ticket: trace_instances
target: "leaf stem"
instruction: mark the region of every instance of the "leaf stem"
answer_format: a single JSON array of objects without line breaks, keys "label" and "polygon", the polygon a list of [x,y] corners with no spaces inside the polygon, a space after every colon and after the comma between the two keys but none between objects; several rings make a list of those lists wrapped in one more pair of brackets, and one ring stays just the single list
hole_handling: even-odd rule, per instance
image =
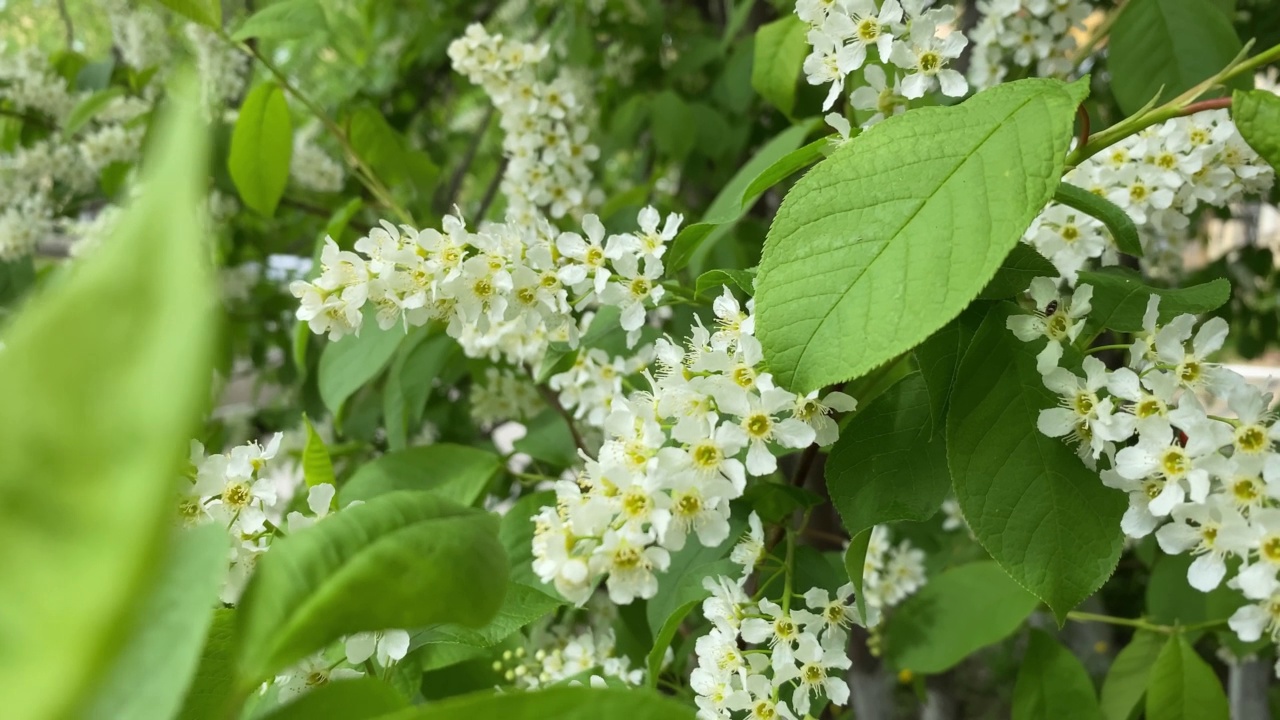
[{"label": "leaf stem", "polygon": [[1131,345],[1120,343],[1122,344],[1110,344],[1091,347],[1085,350],[1085,354],[1091,354],[1111,350],[1127,350],[1131,349]]},{"label": "leaf stem", "polygon": [[1141,619],[1134,619],[1077,611],[1067,612],[1067,619],[1079,622],[1095,622],[1136,628],[1166,634],[1171,634],[1180,630],[1171,626],[1150,623]]}]

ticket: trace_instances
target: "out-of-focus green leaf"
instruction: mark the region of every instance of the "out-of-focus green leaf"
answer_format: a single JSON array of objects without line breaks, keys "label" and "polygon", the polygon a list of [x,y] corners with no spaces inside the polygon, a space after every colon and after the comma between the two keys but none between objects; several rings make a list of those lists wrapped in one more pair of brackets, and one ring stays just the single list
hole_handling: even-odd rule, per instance
[{"label": "out-of-focus green leaf", "polygon": [[243,41],[252,38],[275,40],[303,37],[316,32],[323,32],[326,28],[325,16],[317,0],[279,0],[263,8],[246,19],[232,36],[235,41]]},{"label": "out-of-focus green leaf", "polygon": [[[17,719],[65,717],[95,687],[107,662],[125,639],[124,633],[153,575],[174,514],[174,480],[181,468],[188,442],[207,403],[213,350],[215,298],[198,211],[205,197],[206,135],[191,104],[179,102],[163,120],[153,150],[144,165],[142,195],[126,209],[111,238],[89,256],[66,268],[5,327],[0,363],[0,557],[0,698],[4,698],[4,716]],[[181,88],[191,92],[190,77]]]},{"label": "out-of-focus green leaf", "polygon": [[691,706],[646,689],[589,688],[585,687],[558,687],[533,692],[499,694],[487,691],[452,698],[384,717],[380,720],[472,720],[495,718],[510,720],[599,720],[603,718],[626,718],[630,720],[694,720],[695,713]]},{"label": "out-of-focus green leaf", "polygon": [[1170,637],[1151,669],[1146,695],[1146,717],[1152,720],[1228,720],[1230,713],[1226,696],[1212,668],[1200,657],[1182,634],[1178,633]]},{"label": "out-of-focus green leaf", "polygon": [[1241,135],[1247,144],[1274,168],[1280,172],[1280,96],[1265,90],[1252,90],[1250,91],[1237,91],[1233,94],[1232,109],[1232,117]]},{"label": "out-of-focus green leaf", "polygon": [[809,27],[794,14],[787,14],[781,18],[762,26],[757,31],[755,39],[755,53],[751,77],[752,85],[760,95],[786,115],[790,116],[795,104],[796,86],[804,59],[810,50],[805,36]]},{"label": "out-of-focus green leaf", "polygon": [[220,30],[222,26],[222,12],[220,0],[158,0],[161,4],[199,24],[215,30]]},{"label": "out-of-focus green leaf", "polygon": [[320,718],[327,720],[371,720],[408,707],[409,703],[389,685],[372,677],[363,677],[328,683],[309,692],[263,716],[262,720],[316,720]]}]

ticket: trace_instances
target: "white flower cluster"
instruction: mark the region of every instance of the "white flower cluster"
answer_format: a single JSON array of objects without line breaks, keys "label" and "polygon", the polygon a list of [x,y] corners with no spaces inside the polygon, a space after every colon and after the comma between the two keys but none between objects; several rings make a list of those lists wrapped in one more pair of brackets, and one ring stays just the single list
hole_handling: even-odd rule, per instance
[{"label": "white flower cluster", "polygon": [[[1191,216],[1202,204],[1221,208],[1246,196],[1270,189],[1275,177],[1271,168],[1244,142],[1225,108],[1173,119],[1148,128],[1084,162],[1066,174],[1063,180],[1105,197],[1128,213],[1140,230],[1147,256],[1157,257],[1177,239],[1187,235]],[[1031,226],[1023,238],[1052,262],[1059,272],[1071,282],[1090,258],[1114,261],[1114,242],[1104,225],[1090,216],[1060,204],[1050,203]]]},{"label": "white flower cluster", "polygon": [[198,73],[201,84],[201,103],[206,115],[210,117],[218,116],[229,100],[239,96],[248,80],[250,60],[249,56],[241,52],[233,45],[224,41],[215,32],[195,23],[187,23],[184,31],[196,57]]},{"label": "white flower cluster", "polygon": [[634,343],[645,320],[646,308],[662,299],[665,290],[657,281],[664,271],[661,257],[680,224],[680,215],[669,215],[665,227],[658,232],[658,212],[650,207],[640,211],[640,232],[609,235],[595,214],[583,216],[583,233],[557,232],[544,218],[535,223],[488,224],[472,233],[458,216],[445,216],[441,231],[396,227],[386,222],[355,243],[356,252],[343,251],[329,238],[321,255],[321,275],[313,282],[295,281],[290,290],[302,301],[296,317],[333,340],[359,331],[366,303],[375,308],[378,325],[386,330],[398,324],[419,326],[436,319],[446,323],[448,335],[457,339],[468,356],[502,359],[513,365],[539,363],[552,340],[576,346],[580,331],[572,310],[599,303],[620,307],[622,326]]},{"label": "white flower cluster", "polygon": [[923,552],[904,539],[893,545],[888,526],[881,525],[873,528],[869,541],[863,572],[863,587],[864,603],[867,609],[866,627],[873,627],[879,624],[884,610],[894,607],[919,590],[926,583]]},{"label": "white flower cluster", "polygon": [[[832,84],[822,108],[829,110],[843,91],[847,76],[862,68],[867,85],[856,88],[851,97],[854,107],[861,110],[874,110],[876,114],[863,125],[868,126],[886,117],[905,111],[910,100],[920,98],[935,87],[948,97],[962,97],[969,89],[963,75],[948,66],[964,49],[969,40],[954,27],[955,10],[951,5],[930,9],[931,0],[799,0],[795,12],[810,28],[806,38],[813,49],[802,65],[810,85]],[[848,124],[840,113],[831,113],[827,121],[847,136]],[[874,46],[879,64],[867,64],[869,51]]]},{"label": "white flower cluster", "polygon": [[591,348],[579,353],[572,367],[561,373],[552,376],[548,382],[549,387],[557,392],[559,401],[566,410],[572,411],[574,418],[593,428],[603,428],[616,400],[624,397],[623,386],[625,378],[641,373],[654,359],[655,347],[649,343],[637,348],[635,353],[629,356],[612,356],[601,348]]},{"label": "white flower cluster", "polygon": [[484,382],[473,382],[469,394],[471,418],[483,427],[492,427],[504,421],[523,421],[533,418],[543,406],[543,401],[531,379],[509,368],[486,367]]},{"label": "white flower cluster", "polygon": [[12,105],[15,111],[42,116],[59,125],[64,121],[80,99],[80,94],[71,92],[67,82],[50,63],[48,57],[32,47],[17,53],[0,56],[0,97]]},{"label": "white flower cluster", "polygon": [[714,626],[694,644],[699,666],[690,674],[700,720],[783,718],[794,720],[809,713],[814,697],[824,696],[837,706],[847,703],[850,689],[842,676],[852,663],[847,654],[848,626],[861,623],[853,602],[853,585],[845,584],[833,597],[823,588],[812,588],[802,595],[806,609],[791,609],[792,597],[781,597],[781,604],[765,597],[753,602],[738,581],[720,575],[703,582],[712,595],[703,602],[703,614]]},{"label": "white flower cluster", "polygon": [[803,398],[778,387],[761,367],[762,357],[749,301],[745,312],[727,289],[713,304],[718,323],[714,333],[697,321],[686,350],[663,338],[657,342],[658,377],[647,375],[651,390],[616,398],[604,423],[605,441],[594,460],[588,459],[577,480],[556,482],[557,505],[543,508],[535,517],[534,572],[572,602],[583,603],[603,578],[611,599],[620,605],[655,595],[658,585],[656,574],[667,569],[671,551],[681,550],[692,533],[703,546],[717,546],[729,536],[729,502],[743,494],[747,476],[768,476],[778,468],[772,447],[797,448],[834,442],[839,431],[829,412],[853,410],[855,400],[837,391],[819,400],[815,392]]},{"label": "white flower cluster", "polygon": [[290,179],[303,189],[321,193],[336,193],[342,190],[345,179],[345,172],[343,166],[332,158],[316,141],[316,137],[320,130],[320,125],[314,122],[295,133],[290,163]]},{"label": "white flower cluster", "polygon": [[968,73],[969,83],[977,89],[986,89],[1004,81],[1012,66],[1037,77],[1066,77],[1074,70],[1072,54],[1078,47],[1074,33],[1083,29],[1083,22],[1094,10],[1092,3],[1084,0],[979,0],[977,5],[981,18],[970,34],[974,42]]},{"label": "white flower cluster", "polygon": [[279,492],[291,492],[301,480],[298,469],[282,459],[276,460],[283,434],[276,433],[265,447],[255,442],[233,448],[229,453],[207,455],[200,443],[192,441],[190,458],[191,470],[178,500],[178,512],[182,523],[190,526],[215,523],[226,529],[232,540],[229,558],[230,571],[219,599],[230,604],[237,602],[260,555],[268,550],[277,528],[285,527],[291,533],[310,526],[330,513],[336,490],[332,484],[320,484],[309,488],[307,499],[308,514],[295,511],[282,518],[284,502]]},{"label": "white flower cluster", "polygon": [[492,665],[494,671],[502,676],[505,681],[520,689],[532,690],[562,682],[590,673],[597,677],[611,677],[629,685],[641,685],[645,679],[645,669],[631,667],[629,657],[617,653],[615,634],[606,621],[616,615],[616,610],[610,608],[589,613],[589,622],[584,624],[571,621],[556,622],[545,628],[532,630],[521,646],[504,652]]},{"label": "white flower cluster", "polygon": [[169,34],[163,17],[151,7],[142,3],[132,3],[127,0],[108,0],[104,5],[110,22],[114,45],[124,63],[138,70],[166,67],[171,56]]},{"label": "white flower cluster", "polygon": [[586,207],[599,203],[599,193],[592,191],[592,173],[589,164],[599,157],[599,149],[589,141],[589,126],[585,122],[584,92],[564,74],[547,83],[537,77],[538,64],[547,56],[549,46],[526,43],[497,34],[490,35],[480,24],[471,24],[463,36],[453,41],[447,50],[454,69],[485,90],[497,110],[504,133],[503,150],[508,160],[501,188],[508,202],[508,217],[521,224],[531,224],[544,212],[555,218],[581,216]]},{"label": "white flower cluster", "polygon": [[[1272,400],[1237,374],[1209,361],[1227,339],[1228,325],[1219,317],[1198,324],[1188,313],[1159,324],[1159,296],[1150,297],[1140,333],[1128,352],[1128,366],[1110,371],[1094,356],[1084,358],[1084,378],[1057,366],[1044,373],[1044,384],[1062,397],[1059,407],[1042,410],[1037,424],[1042,433],[1078,444],[1083,458],[1096,463],[1105,458],[1101,482],[1128,493],[1129,505],[1121,524],[1128,537],[1141,538],[1154,532],[1161,549],[1170,554],[1189,552],[1196,556],[1188,571],[1188,583],[1205,593],[1218,587],[1226,577],[1231,557],[1240,562],[1238,573],[1227,582],[1253,602],[1233,614],[1229,624],[1244,642],[1255,641],[1265,634],[1280,642],[1280,454],[1276,450],[1280,429],[1269,406]],[[1063,299],[1047,320],[1011,318],[1009,324],[1022,339],[1031,335],[1030,326],[1070,328],[1084,319],[1063,314]],[[1210,414],[1205,407],[1223,403],[1234,417]]]}]

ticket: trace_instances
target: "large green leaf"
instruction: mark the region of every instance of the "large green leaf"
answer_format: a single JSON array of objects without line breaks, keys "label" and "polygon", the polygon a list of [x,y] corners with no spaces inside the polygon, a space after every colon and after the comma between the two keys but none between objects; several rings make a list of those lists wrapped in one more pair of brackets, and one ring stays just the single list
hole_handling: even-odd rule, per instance
[{"label": "large green leaf", "polygon": [[979,328],[960,365],[947,418],[947,452],[956,494],[966,520],[980,543],[1016,581],[1044,600],[1061,620],[1068,611],[1099,588],[1115,568],[1123,544],[1120,521],[1127,505],[1123,493],[1107,488],[1064,441],[1040,434],[1036,422],[1041,409],[1056,406],[1059,398],[1045,387],[1036,367],[1037,343],[1021,343],[1006,327],[1006,318],[1017,309],[1006,303],[995,306]]},{"label": "large green leaf", "polygon": [[79,704],[121,642],[149,578],[153,575],[174,514],[174,481],[207,402],[215,331],[214,294],[198,210],[203,205],[207,141],[194,109],[183,104],[164,119],[144,165],[142,195],[128,207],[109,241],[47,283],[47,291],[32,298],[5,329],[0,357],[0,543],[0,692],[6,718],[59,718]]},{"label": "large green leaf", "polygon": [[1226,697],[1214,671],[1196,652],[1183,635],[1176,634],[1169,639],[1152,667],[1146,694],[1146,717],[1152,720],[1228,720],[1229,709]]},{"label": "large green leaf", "polygon": [[1013,248],[997,270],[994,276],[978,295],[978,299],[1006,299],[1025,293],[1032,279],[1039,277],[1057,277],[1059,274],[1054,265],[1031,246],[1024,243],[1018,243]]},{"label": "large green leaf", "polygon": [[489,622],[477,628],[470,628],[454,623],[440,624],[415,636],[412,641],[414,646],[431,643],[449,643],[481,647],[491,647],[501,642],[523,627],[553,612],[566,602],[540,590],[514,581],[509,586],[501,609]]},{"label": "large green leaf", "polygon": [[756,31],[751,79],[751,84],[760,95],[786,115],[790,116],[795,104],[796,86],[804,60],[810,49],[806,37],[808,25],[793,14],[788,14],[777,20],[762,26]]},{"label": "large green leaf", "polygon": [[246,19],[233,35],[233,40],[242,41],[252,38],[271,40],[289,39],[303,37],[316,32],[323,32],[326,28],[325,16],[317,0],[280,0],[264,7]]},{"label": "large green leaf", "polygon": [[1108,46],[1108,66],[1112,75],[1111,88],[1121,109],[1127,114],[1135,113],[1159,95],[1159,102],[1175,97],[1226,67],[1241,50],[1242,45],[1226,15],[1209,0],[1133,0],[1124,6],[1112,29]]},{"label": "large green leaf", "polygon": [[989,308],[986,304],[975,303],[952,322],[936,332],[915,349],[914,356],[929,395],[930,412],[935,428],[943,428],[952,390],[960,364],[977,329],[981,324]]},{"label": "large green leaf", "polygon": [[976,650],[999,641],[1013,633],[1038,605],[1037,599],[1018,586],[992,561],[981,561],[949,569],[930,579],[921,591],[896,608],[887,623],[885,638],[885,656],[897,667],[919,673],[940,673],[952,667]]},{"label": "large green leaf", "polygon": [[787,194],[769,232],[757,280],[757,331],[770,367],[781,385],[799,393],[857,377],[909,349],[954,318],[981,291],[1057,187],[1070,138],[1075,109],[1087,90],[1085,84],[1035,79],[1002,84],[953,107],[926,107],[886,120],[848,142],[807,173]]},{"label": "large green leaf", "polygon": [[339,491],[340,507],[357,500],[363,501],[395,490],[420,490],[463,505],[471,505],[481,496],[489,483],[502,467],[499,458],[491,452],[466,446],[445,443],[416,447],[387,454],[360,467]]},{"label": "large green leaf", "polygon": [[1265,160],[1274,168],[1280,171],[1280,96],[1265,90],[1246,91],[1238,91],[1233,94],[1232,109],[1232,117],[1243,139]]},{"label": "large green leaf", "polygon": [[830,497],[851,537],[879,523],[903,520],[920,521],[930,518],[937,510],[951,488],[943,432],[934,433],[930,405],[930,394],[922,375],[914,373],[899,382],[854,417],[831,450],[826,465],[826,480]]},{"label": "large green leaf", "polygon": [[1218,278],[1204,284],[1183,288],[1166,289],[1147,286],[1136,272],[1122,268],[1108,268],[1095,271],[1080,272],[1079,283],[1093,286],[1090,312],[1083,335],[1089,337],[1105,328],[1128,333],[1143,331],[1143,319],[1150,296],[1154,294],[1161,297],[1159,308],[1159,322],[1164,323],[1183,313],[1198,314],[1212,311],[1225,304],[1230,299],[1231,285],[1225,278]]},{"label": "large green leaf", "polygon": [[383,394],[384,404],[384,417],[389,445],[392,450],[403,449],[408,443],[408,432],[421,421],[424,408],[434,383],[451,359],[460,352],[460,346],[445,334],[430,335],[424,332],[419,336],[414,336],[402,343],[389,368]]},{"label": "large green leaf", "polygon": [[197,666],[227,567],[228,538],[224,528],[213,524],[177,532],[167,560],[151,593],[138,607],[130,639],[113,664],[97,694],[82,716],[86,718],[145,720],[168,720],[178,711]]},{"label": "large green leaf", "polygon": [[1043,631],[1032,629],[1026,652],[1019,670],[1013,696],[1012,720],[1059,720],[1066,717],[1075,720],[1100,720],[1100,714],[1092,680],[1083,665],[1072,653]]},{"label": "large green leaf", "polygon": [[228,160],[228,170],[241,198],[247,206],[267,216],[272,216],[288,182],[292,147],[292,127],[288,105],[282,89],[274,83],[262,83],[251,90],[242,104],[233,130]]},{"label": "large green leaf", "polygon": [[311,527],[276,542],[260,561],[239,608],[238,685],[244,692],[276,671],[348,633],[395,628],[409,628],[451,621],[476,628],[489,621],[501,606],[506,587],[507,561],[497,537],[496,517],[447,502],[429,493],[399,490],[347,508]]},{"label": "large green leaf", "polygon": [[222,13],[220,0],[158,0],[161,4],[186,17],[200,24],[215,30],[220,30],[222,25]]},{"label": "large green leaf", "polygon": [[1143,698],[1152,667],[1156,661],[1166,641],[1166,636],[1147,631],[1139,631],[1114,659],[1104,679],[1100,694],[1100,708],[1104,720],[1128,720]]},{"label": "large green leaf", "polygon": [[549,593],[555,592],[549,584],[543,584],[532,569],[533,556],[532,551],[532,544],[535,528],[532,518],[543,507],[556,505],[556,493],[548,490],[536,492],[523,496],[516,501],[500,521],[499,536],[507,555],[511,568],[510,580],[542,589]]},{"label": "large green leaf", "polygon": [[403,709],[410,705],[389,685],[370,676],[328,683],[262,716],[262,720],[314,720],[318,718],[329,720],[371,720]]},{"label": "large green leaf", "polygon": [[322,400],[331,412],[338,413],[346,399],[367,382],[377,376],[392,358],[405,335],[404,329],[398,325],[384,331],[373,322],[370,313],[366,316],[359,336],[346,337],[337,342],[331,342],[324,347],[319,361],[317,383]]},{"label": "large green leaf", "polygon": [[180,712],[175,716],[180,720],[222,720],[233,715],[230,707],[234,688],[235,634],[236,612],[229,608],[215,609],[198,665]]},{"label": "large green leaf", "polygon": [[630,720],[694,720],[694,709],[690,706],[649,690],[575,687],[560,687],[533,692],[495,694],[489,691],[452,698],[385,717],[381,720],[473,720],[493,718],[504,720],[599,720],[603,718],[626,718]]}]

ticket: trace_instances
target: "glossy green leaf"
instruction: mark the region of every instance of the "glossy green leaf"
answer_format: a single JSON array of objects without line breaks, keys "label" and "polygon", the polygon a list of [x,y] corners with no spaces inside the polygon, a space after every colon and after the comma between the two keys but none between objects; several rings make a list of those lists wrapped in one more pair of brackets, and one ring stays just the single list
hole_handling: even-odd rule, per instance
[{"label": "glossy green leaf", "polygon": [[1007,299],[1025,293],[1032,280],[1037,277],[1058,277],[1059,273],[1050,261],[1029,245],[1019,242],[1013,248],[997,270],[995,275],[978,295],[978,299]]},{"label": "glossy green leaf", "polygon": [[986,304],[975,303],[957,318],[931,336],[915,349],[914,356],[929,395],[930,414],[936,429],[944,428],[946,415],[959,366],[977,329],[981,324],[989,308]]},{"label": "glossy green leaf", "polygon": [[1132,256],[1140,257],[1144,254],[1136,226],[1129,214],[1104,197],[1081,188],[1064,182],[1060,183],[1054,195],[1055,201],[1086,214],[1104,223],[1120,251]]},{"label": "glossy green leaf", "polygon": [[283,668],[344,635],[363,631],[415,627],[451,621],[475,628],[488,622],[500,609],[506,588],[507,560],[497,537],[497,519],[485,513],[465,508],[424,492],[398,491],[377,496],[362,504],[348,507],[306,529],[275,542],[270,553],[263,555],[239,607],[238,686],[245,691]]},{"label": "glossy green leaf", "polygon": [[721,292],[720,287],[735,287],[748,296],[754,296],[755,269],[742,270],[717,269],[708,271],[698,277],[695,287],[695,294],[699,296],[718,296]]},{"label": "glossy green leaf", "polygon": [[754,203],[764,192],[788,177],[822,159],[832,144],[829,136],[824,136],[785,155],[763,170],[747,187],[743,194],[742,200],[744,209]]},{"label": "glossy green leaf", "polygon": [[428,398],[435,382],[445,367],[460,351],[460,346],[445,334],[432,335],[419,330],[420,335],[402,342],[389,368],[383,394],[384,419],[389,445],[392,450],[402,450],[408,443],[408,432],[419,425]]},{"label": "glossy green leaf", "polygon": [[566,603],[562,600],[551,596],[539,589],[513,581],[509,586],[501,608],[489,622],[477,628],[470,628],[454,623],[441,624],[414,636],[413,645],[443,642],[480,647],[492,647],[503,641],[522,628],[539,619],[547,616]]},{"label": "glossy green leaf", "polygon": [[752,86],[760,95],[786,115],[790,116],[795,104],[796,86],[804,60],[810,50],[806,37],[809,26],[793,14],[786,14],[782,18],[762,26],[756,31],[751,79]]},{"label": "glossy green leaf", "polygon": [[983,289],[1053,193],[1061,175],[1076,108],[1087,90],[1083,82],[1067,85],[1055,80],[1032,79],[1001,84],[953,107],[928,107],[888,119],[849,141],[804,176],[787,195],[768,234],[757,282],[757,331],[769,367],[781,385],[799,393],[857,377],[910,349],[955,317]]},{"label": "glossy green leaf", "polygon": [[279,0],[264,7],[245,20],[232,36],[235,41],[243,41],[252,38],[268,40],[277,40],[304,37],[310,34],[327,30],[324,13],[316,0]]},{"label": "glossy green leaf", "polygon": [[761,147],[734,175],[716,196],[699,222],[682,228],[673,242],[663,263],[669,275],[688,265],[696,273],[702,271],[705,260],[711,249],[747,211],[763,189],[753,195],[748,194],[748,189],[761,173],[765,172],[782,158],[799,147],[812,129],[813,123],[804,122],[781,131]]},{"label": "glossy green leaf", "polygon": [[97,693],[82,717],[89,719],[169,720],[178,711],[196,670],[227,568],[228,539],[224,528],[213,524],[177,532],[167,559],[149,595],[139,603],[132,632],[126,645],[114,661]]},{"label": "glossy green leaf", "polygon": [[1110,32],[1107,63],[1111,73],[1111,90],[1125,114],[1134,114],[1150,100],[1166,101],[1182,93],[1226,67],[1241,50],[1242,45],[1227,17],[1209,0],[1133,0],[1125,5]]},{"label": "glossy green leaf", "polygon": [[396,490],[414,490],[427,491],[441,498],[466,506],[473,505],[483,494],[485,489],[502,467],[498,456],[486,450],[448,443],[438,443],[389,453],[361,466],[342,487],[339,494],[339,506],[345,506],[354,501],[365,501]]},{"label": "glossy green leaf", "polygon": [[151,154],[144,160],[142,193],[125,210],[111,237],[91,254],[62,269],[4,327],[0,355],[0,551],[0,693],[7,718],[61,718],[81,703],[124,638],[123,631],[148,587],[174,515],[174,482],[208,399],[216,321],[212,313],[215,297],[198,209],[204,205],[207,139],[194,107],[175,103],[175,110],[161,120]]},{"label": "glossy green leaf", "polygon": [[1150,672],[1167,640],[1167,636],[1147,631],[1137,631],[1129,643],[1115,657],[1104,679],[1100,694],[1100,710],[1104,720],[1128,720],[1141,702],[1146,691]]},{"label": "glossy green leaf", "polygon": [[532,517],[544,506],[554,506],[556,502],[555,492],[550,490],[534,492],[520,497],[500,520],[499,538],[507,554],[511,568],[511,581],[529,585],[550,594],[556,594],[553,585],[543,584],[532,570],[532,543],[535,527]]},{"label": "glossy green leaf", "polygon": [[852,418],[831,450],[825,466],[827,487],[831,499],[851,537],[878,524],[901,520],[924,521],[935,513],[950,490],[951,484],[947,466],[945,440],[941,431],[934,434],[929,392],[922,375],[915,373],[903,379]]},{"label": "glossy green leaf", "polygon": [[1127,505],[1124,494],[1104,486],[1095,472],[1088,469],[1068,443],[1040,434],[1036,422],[1041,409],[1057,406],[1059,397],[1044,386],[1034,358],[1043,343],[1022,343],[1006,327],[1006,319],[1018,309],[1006,303],[994,307],[977,331],[960,365],[947,416],[948,457],[956,495],[966,520],[982,547],[1020,584],[1045,601],[1061,621],[1067,612],[1098,589],[1114,570],[1123,544],[1120,521]]},{"label": "glossy green leaf", "polygon": [[243,202],[249,207],[266,216],[273,215],[288,182],[292,147],[292,124],[288,106],[283,90],[275,83],[262,83],[252,89],[242,104],[232,133],[228,164],[230,175]]},{"label": "glossy green leaf", "polygon": [[1230,715],[1227,699],[1215,673],[1181,634],[1174,634],[1167,642],[1151,669],[1146,695],[1146,717],[1150,720],[1227,720]]},{"label": "glossy green leaf", "polygon": [[915,595],[896,608],[888,620],[885,632],[885,655],[896,667],[918,673],[940,673],[952,667],[976,650],[999,641],[1013,633],[1038,605],[1038,600],[1020,587],[992,561],[981,561],[949,569],[934,577]]},{"label": "glossy green leaf", "polygon": [[1078,283],[1092,285],[1091,309],[1083,335],[1088,338],[1103,328],[1130,333],[1143,331],[1142,321],[1151,294],[1161,296],[1159,308],[1159,323],[1165,323],[1181,313],[1202,314],[1219,308],[1229,300],[1232,287],[1226,278],[1218,278],[1206,283],[1185,288],[1170,289],[1151,287],[1133,271],[1121,268],[1107,268],[1103,270],[1080,272]]},{"label": "glossy green leaf", "polygon": [[650,630],[657,634],[668,619],[682,605],[708,597],[710,593],[703,585],[704,578],[720,575],[736,576],[741,570],[727,559],[730,552],[740,538],[746,527],[745,521],[733,517],[730,522],[730,534],[719,546],[711,547],[703,546],[695,537],[691,537],[684,548],[671,554],[670,563],[656,595],[647,601],[646,614]]},{"label": "glossy green leaf", "polygon": [[398,325],[384,331],[372,321],[371,316],[366,316],[360,335],[344,337],[340,341],[328,343],[324,348],[319,361],[317,383],[322,400],[332,413],[337,414],[346,400],[362,386],[380,373],[391,359],[405,336],[404,328]]},{"label": "glossy green leaf", "polygon": [[305,481],[308,486],[323,484],[336,485],[335,476],[332,461],[324,441],[319,435],[309,419],[304,414],[304,422],[306,429],[306,439],[302,456],[302,468]]},{"label": "glossy green leaf", "polygon": [[867,611],[864,592],[866,558],[869,549],[872,527],[852,536],[843,558],[844,566],[849,579],[854,587],[856,605],[859,617],[867,618]]},{"label": "glossy green leaf", "polygon": [[662,664],[667,652],[675,636],[682,626],[687,616],[701,605],[700,601],[694,600],[685,603],[677,608],[669,615],[655,634],[652,647],[646,658],[646,665],[647,671],[646,682],[649,688],[656,688],[661,675]]},{"label": "glossy green leaf", "polygon": [[452,698],[384,717],[380,720],[473,720],[493,718],[504,720],[599,720],[603,718],[625,718],[629,720],[694,720],[695,714],[691,706],[647,689],[598,688],[580,687],[557,687],[538,691],[500,694],[488,691]]},{"label": "glossy green leaf", "polygon": [[1233,95],[1231,115],[1241,135],[1248,145],[1274,168],[1280,171],[1280,96],[1265,90],[1253,90],[1249,91],[1236,91]]},{"label": "glossy green leaf", "polygon": [[327,683],[281,706],[262,716],[262,720],[313,720],[320,717],[329,720],[370,720],[407,708],[410,704],[387,683],[371,677],[363,677]]},{"label": "glossy green leaf", "polygon": [[220,0],[157,0],[161,4],[199,24],[215,30],[220,30],[222,26],[222,12]]},{"label": "glossy green leaf", "polygon": [[1028,645],[1019,669],[1013,696],[1012,720],[1060,720],[1064,718],[1075,720],[1100,720],[1101,716],[1092,680],[1084,666],[1072,653],[1043,631],[1032,629]]}]

